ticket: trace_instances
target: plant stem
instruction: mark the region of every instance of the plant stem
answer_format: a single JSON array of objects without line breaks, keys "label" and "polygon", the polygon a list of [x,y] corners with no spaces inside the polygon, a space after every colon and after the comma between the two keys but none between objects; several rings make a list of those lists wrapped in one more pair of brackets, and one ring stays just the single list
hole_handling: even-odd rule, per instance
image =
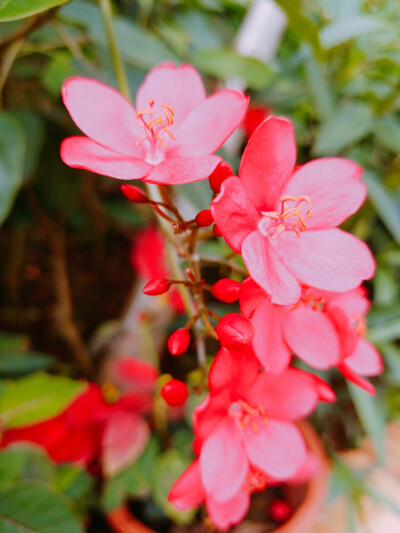
[{"label": "plant stem", "polygon": [[130,90],[124,67],[122,58],[118,46],[113,26],[111,6],[110,0],[99,0],[102,16],[110,51],[112,62],[120,91],[127,99],[131,100]]}]

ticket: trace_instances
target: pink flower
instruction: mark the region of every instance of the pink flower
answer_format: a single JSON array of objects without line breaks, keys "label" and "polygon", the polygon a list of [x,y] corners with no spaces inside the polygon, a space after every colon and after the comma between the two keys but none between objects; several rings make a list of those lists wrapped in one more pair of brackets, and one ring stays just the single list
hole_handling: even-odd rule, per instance
[{"label": "pink flower", "polygon": [[213,155],[239,124],[247,108],[248,100],[243,94],[229,90],[219,91],[207,99],[202,81],[197,71],[189,65],[175,66],[169,62],[153,68],[148,74],[138,91],[136,99],[136,109],[117,91],[96,80],[82,77],[74,77],[67,80],[62,87],[63,101],[76,124],[88,137],[69,137],[61,145],[61,157],[66,164],[119,179],[142,179],[148,183],[169,184],[187,183],[207,178],[222,158]]},{"label": "pink flower", "polygon": [[[341,293],[336,293],[303,286],[300,301],[293,306],[281,306],[271,303],[270,297],[249,277],[242,283],[240,302],[242,313],[251,320],[255,331],[252,343],[254,351],[261,363],[268,372],[277,373],[281,372],[290,364],[291,352],[295,354],[312,367],[319,369],[326,369],[336,366],[349,376],[351,372],[365,376],[376,376],[382,371],[382,362],[379,353],[363,336],[366,330],[365,317],[370,305],[362,287]],[[358,384],[364,383],[364,388],[371,389],[372,385],[358,376]]]},{"label": "pink flower", "polygon": [[230,247],[242,255],[251,277],[270,294],[272,303],[287,305],[296,303],[301,295],[301,283],[332,291],[346,291],[358,286],[362,280],[371,278],[376,267],[370,251],[363,241],[335,227],[357,210],[365,199],[366,187],[360,180],[362,170],[356,163],[340,158],[325,158],[315,160],[295,169],[296,149],[292,124],[288,119],[272,117],[262,123],[250,139],[244,152],[239,171],[239,178],[233,177],[224,181],[220,193],[212,203],[211,208],[216,224]]},{"label": "pink flower", "polygon": [[218,353],[211,368],[209,376],[210,393],[194,413],[195,450],[199,455],[201,478],[205,491],[216,501],[225,502],[235,497],[240,489],[246,484],[246,480],[250,467],[254,467],[270,477],[281,480],[288,479],[297,471],[305,459],[306,451],[303,439],[293,420],[308,415],[315,407],[319,398],[317,387],[313,377],[297,369],[288,369],[277,376],[261,372],[258,361],[249,347],[238,349],[230,349],[222,348]]}]

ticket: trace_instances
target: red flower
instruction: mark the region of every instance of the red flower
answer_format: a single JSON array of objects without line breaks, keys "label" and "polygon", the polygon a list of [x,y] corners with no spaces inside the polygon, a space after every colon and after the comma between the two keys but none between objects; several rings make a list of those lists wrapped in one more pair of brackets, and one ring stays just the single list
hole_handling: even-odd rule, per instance
[{"label": "red flower", "polygon": [[87,137],[71,137],[65,140],[61,147],[61,157],[66,164],[119,179],[142,179],[148,183],[170,184],[187,183],[207,178],[220,161],[220,157],[212,155],[232,133],[241,121],[249,101],[243,94],[229,90],[219,91],[207,99],[202,81],[197,71],[190,65],[175,66],[171,63],[165,63],[151,69],[138,91],[136,99],[136,109],[118,92],[96,80],[82,77],[69,78],[64,84],[62,90],[63,101],[74,121]]},{"label": "red flower", "polygon": [[287,305],[297,303],[301,294],[301,283],[332,291],[346,291],[358,286],[362,280],[372,277],[375,266],[370,250],[362,241],[336,227],[359,208],[366,196],[366,187],[360,180],[362,170],[356,163],[340,158],[328,158],[318,159],[295,169],[296,148],[292,124],[287,119],[271,117],[261,124],[250,139],[244,152],[239,171],[239,178],[233,177],[223,182],[221,192],[211,204],[211,210],[220,231],[231,248],[241,254],[252,278],[270,294],[272,303]]},{"label": "red flower", "polygon": [[[253,348],[262,365],[268,372],[279,373],[289,365],[292,352],[312,367],[319,369],[327,369],[336,365],[346,374],[355,373],[364,376],[378,375],[382,370],[382,362],[379,353],[363,336],[366,330],[365,315],[369,308],[369,302],[362,287],[341,293],[336,293],[303,286],[301,298],[295,306],[280,306],[271,303],[270,297],[249,277],[242,283],[240,302],[242,313],[252,321],[255,333],[252,343]],[[361,379],[358,384],[364,384],[364,388],[371,389],[371,384]]]}]

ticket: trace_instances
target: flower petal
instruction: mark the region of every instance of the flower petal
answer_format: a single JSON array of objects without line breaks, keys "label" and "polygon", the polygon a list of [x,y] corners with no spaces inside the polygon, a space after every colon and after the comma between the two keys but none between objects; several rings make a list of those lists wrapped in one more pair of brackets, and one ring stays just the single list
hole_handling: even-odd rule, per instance
[{"label": "flower petal", "polygon": [[317,405],[319,396],[318,391],[318,387],[312,375],[294,368],[289,368],[278,375],[272,375],[265,372],[258,377],[251,390],[248,396],[248,401],[254,404],[258,403],[262,405],[265,411],[266,415],[274,419],[293,420],[309,415]]},{"label": "flower petal", "polygon": [[373,276],[375,269],[375,263],[371,252],[366,244],[352,235],[339,229],[335,228],[326,230],[314,231],[306,231],[298,237],[292,232],[285,232],[281,236],[271,243],[280,259],[301,282],[317,288],[340,292],[355,288],[360,284],[362,280],[369,279]]},{"label": "flower petal", "polygon": [[252,315],[257,308],[265,299],[269,299],[269,297],[265,291],[258,285],[254,281],[249,275],[241,284],[240,295],[240,301],[239,299],[241,313],[248,318],[251,318]]},{"label": "flower petal", "polygon": [[137,109],[139,111],[149,107],[149,100],[154,100],[155,109],[162,117],[163,113],[161,106],[163,104],[172,107],[174,114],[175,127],[181,123],[191,110],[205,100],[206,96],[204,86],[201,78],[199,74],[191,65],[185,64],[178,67],[171,63],[164,63],[152,69],[147,75],[144,81],[138,90],[136,99]]},{"label": "flower petal", "polygon": [[137,124],[136,112],[132,105],[118,92],[114,89],[96,80],[82,77],[73,77],[66,80],[62,88],[62,99],[76,125],[89,137],[97,143],[123,154],[128,155],[134,155],[136,141],[142,137],[143,131]]},{"label": "flower petal", "polygon": [[198,458],[197,460],[193,461],[173,485],[168,495],[168,501],[172,503],[178,510],[187,510],[200,505],[205,498],[206,494],[201,481],[200,466]]},{"label": "flower petal", "polygon": [[68,165],[74,168],[82,168],[96,173],[115,178],[124,180],[139,179],[144,177],[152,170],[152,166],[140,159],[125,155],[122,155],[102,147],[87,137],[69,137],[62,142],[61,149],[61,159]]},{"label": "flower petal", "polygon": [[236,494],[242,486],[248,470],[248,461],[241,441],[238,437],[234,426],[230,419],[225,418],[212,432],[205,441],[200,452],[200,464],[202,481],[206,490],[215,500],[222,501],[228,500]]},{"label": "flower petal", "polygon": [[335,227],[341,224],[344,220],[357,211],[366,198],[366,185],[359,180],[363,171],[361,167],[354,162],[346,159],[333,157],[314,160],[300,167],[292,176],[285,189],[283,194],[295,197],[306,196],[310,199],[312,207],[312,214],[311,218],[303,217],[308,228],[323,229]]},{"label": "flower petal", "polygon": [[206,508],[214,525],[219,529],[225,531],[232,525],[234,525],[241,521],[248,511],[250,503],[250,492],[241,489],[231,499],[221,502],[216,500],[211,496],[207,496],[206,501]]},{"label": "flower petal", "polygon": [[355,372],[344,362],[337,366],[339,370],[346,379],[363,389],[367,392],[372,395],[376,395],[376,390],[372,383]]},{"label": "flower petal", "polygon": [[381,356],[374,346],[364,338],[360,338],[353,353],[345,359],[345,364],[355,372],[364,376],[376,376],[383,372],[383,365]]},{"label": "flower petal", "polygon": [[173,157],[169,155],[164,161],[154,167],[152,171],[144,180],[145,182],[159,184],[181,184],[195,182],[207,178],[221,159],[220,157],[211,155],[206,157]]},{"label": "flower petal", "polygon": [[230,90],[222,90],[212,95],[190,112],[185,119],[174,131],[176,142],[172,148],[172,152],[177,155],[193,157],[205,156],[216,151],[234,131],[241,121],[247,108],[248,102],[248,98],[241,93]]},{"label": "flower petal", "polygon": [[251,319],[255,332],[252,344],[255,353],[266,371],[275,374],[279,374],[289,365],[291,357],[291,352],[283,337],[282,324],[284,316],[278,306],[275,306],[268,301],[266,299],[255,311]]},{"label": "flower petal", "polygon": [[250,274],[254,281],[260,285],[271,297],[272,303],[283,305],[290,305],[295,303],[299,300],[301,293],[301,289],[297,281],[278,256],[267,238],[262,235],[257,229],[249,234],[242,243],[242,253],[243,259]]},{"label": "flower petal", "polygon": [[317,369],[326,369],[336,365],[339,362],[341,355],[340,345],[337,332],[328,317],[321,311],[313,309],[309,307],[301,306],[285,313],[285,319],[282,323],[285,339],[288,344],[295,354],[308,364]]},{"label": "flower petal", "polygon": [[230,247],[235,251],[239,253],[243,242],[247,235],[256,229],[260,218],[250,201],[240,181],[237,177],[233,177],[226,180],[222,183],[221,191],[211,204],[211,211],[214,219],[224,238]]},{"label": "flower petal", "polygon": [[284,480],[292,476],[300,468],[306,457],[306,447],[301,433],[293,423],[280,421],[269,419],[265,425],[260,424],[258,432],[254,432],[250,425],[245,427],[242,434],[245,447],[251,462],[256,466],[266,473],[276,478]]},{"label": "flower petal", "polygon": [[209,382],[210,391],[214,392],[220,390],[232,390],[234,395],[239,395],[246,392],[250,388],[260,372],[260,366],[253,352],[248,346],[243,347],[238,347],[234,349],[221,348],[217,354],[210,369],[208,380]]},{"label": "flower petal", "polygon": [[292,172],[296,161],[296,147],[292,123],[287,119],[280,117],[270,117],[257,128],[250,139],[244,151],[239,171],[239,176],[248,195],[258,211],[268,211],[276,208],[276,204],[281,192]]}]

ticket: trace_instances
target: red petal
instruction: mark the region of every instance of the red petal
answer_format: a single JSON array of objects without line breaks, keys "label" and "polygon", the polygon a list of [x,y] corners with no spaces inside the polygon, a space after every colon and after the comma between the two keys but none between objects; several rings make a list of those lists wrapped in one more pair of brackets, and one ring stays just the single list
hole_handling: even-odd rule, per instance
[{"label": "red petal", "polygon": [[271,297],[271,302],[282,305],[290,305],[295,303],[299,300],[301,293],[301,289],[297,281],[278,256],[267,238],[262,235],[257,229],[246,237],[242,245],[242,257],[251,276]]},{"label": "red petal", "polygon": [[228,500],[236,494],[242,486],[248,470],[248,461],[241,440],[238,438],[234,424],[230,419],[224,418],[220,423],[208,437],[205,441],[201,450],[200,459],[201,475],[204,487],[209,494],[216,500],[220,501],[224,501]]},{"label": "red petal", "polygon": [[168,500],[180,510],[186,510],[200,505],[205,498],[206,494],[201,481],[200,466],[198,458],[186,469],[173,485],[168,495]]},{"label": "red petal", "polygon": [[259,126],[250,139],[244,151],[239,171],[239,176],[247,194],[258,211],[268,211],[275,208],[281,192],[292,172],[296,161],[296,147],[292,123],[287,119],[280,117],[271,117]]},{"label": "red petal", "polygon": [[344,220],[357,211],[365,199],[366,195],[366,186],[360,180],[363,171],[361,167],[352,161],[340,158],[322,158],[307,163],[299,168],[293,175],[282,194],[296,197],[306,195],[310,200],[312,207],[312,214],[310,218],[304,217],[308,228],[323,229],[330,228],[340,225]]},{"label": "red petal", "polygon": [[353,353],[345,359],[345,364],[355,372],[364,376],[376,376],[383,372],[383,364],[381,356],[374,346],[364,338],[360,338]]},{"label": "red petal", "polygon": [[152,166],[142,160],[128,155],[124,155],[104,148],[87,137],[69,137],[62,142],[61,149],[61,159],[68,165],[74,168],[82,168],[95,173],[123,180],[139,179],[143,178],[151,172]]},{"label": "red petal", "polygon": [[206,499],[206,508],[214,525],[219,529],[225,531],[232,525],[239,523],[246,514],[249,508],[250,502],[250,492],[241,489],[231,499],[221,502],[216,500],[211,496],[208,495]]},{"label": "red petal", "polygon": [[62,91],[63,101],[76,125],[89,137],[99,144],[121,154],[130,155],[135,154],[135,141],[143,136],[143,131],[137,124],[136,112],[132,105],[118,92],[114,89],[96,80],[82,77],[71,77],[63,84]]},{"label": "red petal", "polygon": [[293,423],[273,420],[269,419],[265,425],[259,423],[259,432],[254,432],[250,425],[246,426],[243,430],[242,436],[245,447],[251,462],[256,466],[266,473],[278,479],[286,479],[292,476],[301,466],[306,456],[306,448],[301,433]]},{"label": "red petal", "polygon": [[282,322],[285,339],[293,352],[305,362],[315,368],[320,369],[326,369],[336,365],[339,361],[341,357],[340,345],[337,332],[328,317],[321,311],[315,310],[309,307],[301,306],[285,313],[285,318]]},{"label": "red petal", "polygon": [[347,232],[335,228],[327,230],[311,231],[306,231],[298,237],[292,232],[285,232],[281,236],[271,243],[280,259],[300,281],[308,285],[321,289],[340,292],[355,288],[364,280],[372,277],[375,270],[375,263],[371,252],[365,243]]}]

